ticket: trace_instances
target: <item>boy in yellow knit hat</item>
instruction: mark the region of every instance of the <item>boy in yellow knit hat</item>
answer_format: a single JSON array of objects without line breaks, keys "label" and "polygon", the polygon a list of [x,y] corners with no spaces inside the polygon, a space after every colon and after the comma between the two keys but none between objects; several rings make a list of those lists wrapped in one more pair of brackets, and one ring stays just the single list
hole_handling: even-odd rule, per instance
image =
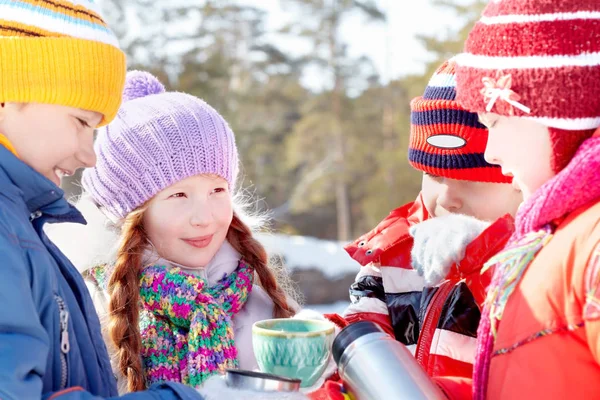
[{"label": "boy in yellow knit hat", "polygon": [[[94,166],[96,159],[93,148],[93,132],[96,127],[107,124],[116,116],[120,105],[126,70],[125,56],[101,16],[94,0],[0,0],[0,268],[0,303],[3,307],[0,317],[0,399],[98,399],[118,396],[117,387],[94,308],[83,280],[71,263],[49,240],[43,229],[45,223],[70,222],[86,223],[81,214],[66,201],[59,186],[61,177],[74,173],[77,168]],[[148,391],[127,395],[128,399],[148,398],[161,399],[202,399],[194,389],[174,384],[152,386]]]}]

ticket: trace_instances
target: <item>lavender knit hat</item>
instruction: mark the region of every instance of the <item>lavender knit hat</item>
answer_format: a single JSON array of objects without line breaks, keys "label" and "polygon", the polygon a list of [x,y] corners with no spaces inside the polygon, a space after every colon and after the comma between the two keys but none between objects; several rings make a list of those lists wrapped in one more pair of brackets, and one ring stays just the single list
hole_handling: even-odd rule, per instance
[{"label": "lavender knit hat", "polygon": [[94,146],[98,160],[94,168],[86,169],[83,174],[82,185],[100,207],[111,216],[120,219],[172,184],[192,176],[202,174],[214,174],[224,178],[233,191],[238,172],[238,155],[233,132],[220,114],[205,102],[188,94],[173,92],[166,92],[164,86],[151,74],[139,71],[132,71],[127,74],[122,105],[115,120],[100,130]]}]

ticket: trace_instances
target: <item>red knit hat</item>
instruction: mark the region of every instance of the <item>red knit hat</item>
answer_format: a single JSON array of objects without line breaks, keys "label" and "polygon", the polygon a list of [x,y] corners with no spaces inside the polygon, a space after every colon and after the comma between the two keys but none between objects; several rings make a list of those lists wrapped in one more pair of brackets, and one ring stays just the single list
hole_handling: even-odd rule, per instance
[{"label": "red knit hat", "polygon": [[478,115],[465,110],[455,100],[456,95],[455,64],[454,60],[449,60],[439,67],[429,82],[423,95],[414,99],[411,103],[411,131],[409,145],[409,163],[415,168],[424,172],[453,179],[483,182],[510,183],[512,179],[503,175],[499,166],[489,164],[483,159],[489,131],[478,120]]},{"label": "red knit hat", "polygon": [[466,108],[474,112],[492,112],[507,116],[527,117],[549,127],[555,150],[553,164],[556,172],[566,165],[581,142],[592,135],[594,129],[600,126],[600,43],[600,0],[490,0],[481,18],[470,33],[465,45],[465,52],[457,57],[457,100]]}]

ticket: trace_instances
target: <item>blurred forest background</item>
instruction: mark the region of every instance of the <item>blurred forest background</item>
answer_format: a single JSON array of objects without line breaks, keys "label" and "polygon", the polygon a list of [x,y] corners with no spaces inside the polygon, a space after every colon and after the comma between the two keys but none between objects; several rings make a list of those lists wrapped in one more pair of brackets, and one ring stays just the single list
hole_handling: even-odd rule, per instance
[{"label": "blurred forest background", "polygon": [[[464,1],[429,0],[456,22],[459,29],[418,38],[432,60],[424,65],[424,74],[403,76],[385,82],[370,58],[351,56],[340,29],[348,17],[362,22],[353,29],[364,30],[389,22],[384,8],[376,0],[279,0],[280,6],[294,17],[275,33],[293,39],[290,45],[282,46],[265,27],[268,11],[242,1],[214,0],[101,0],[109,24],[115,31],[128,58],[129,69],[145,69],[157,75],[169,89],[186,92],[202,98],[222,113],[235,132],[242,162],[243,185],[260,200],[260,208],[271,210],[274,220],[274,229],[282,233],[348,241],[369,230],[394,208],[414,199],[420,188],[420,174],[409,167],[407,160],[411,98],[421,95],[431,74],[442,61],[461,51],[466,34],[486,3],[480,0]],[[310,88],[302,79],[309,70],[320,75],[325,83],[321,89]],[[77,193],[76,178],[66,185],[67,193]],[[390,49],[404,38],[392,38],[386,45]],[[296,44],[299,40],[311,50],[303,53]],[[401,54],[403,58],[410,59],[412,54]],[[428,16],[414,15],[425,20]]]}]

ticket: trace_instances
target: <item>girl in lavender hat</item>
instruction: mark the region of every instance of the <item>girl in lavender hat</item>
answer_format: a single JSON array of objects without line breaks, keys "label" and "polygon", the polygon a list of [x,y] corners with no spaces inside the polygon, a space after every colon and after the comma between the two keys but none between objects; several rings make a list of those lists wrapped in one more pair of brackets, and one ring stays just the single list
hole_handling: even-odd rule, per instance
[{"label": "girl in lavender hat", "polygon": [[[109,253],[106,238],[95,233],[91,238],[105,254],[101,258],[89,253],[75,260],[85,277],[103,324],[104,337],[113,356],[113,369],[120,379],[120,391],[138,391],[155,382],[176,381],[198,388],[211,376],[230,368],[256,369],[257,365],[251,342],[251,327],[254,322],[265,319],[292,316],[297,306],[286,294],[268,264],[265,249],[253,236],[251,228],[241,219],[234,195],[238,170],[238,156],[234,135],[225,120],[205,102],[184,93],[166,92],[159,80],[147,73],[135,71],[128,74],[122,106],[115,121],[99,133],[95,144],[98,160],[96,167],[84,172],[82,182],[85,193],[118,229],[116,252]],[[89,238],[80,236],[80,244]]]}]

